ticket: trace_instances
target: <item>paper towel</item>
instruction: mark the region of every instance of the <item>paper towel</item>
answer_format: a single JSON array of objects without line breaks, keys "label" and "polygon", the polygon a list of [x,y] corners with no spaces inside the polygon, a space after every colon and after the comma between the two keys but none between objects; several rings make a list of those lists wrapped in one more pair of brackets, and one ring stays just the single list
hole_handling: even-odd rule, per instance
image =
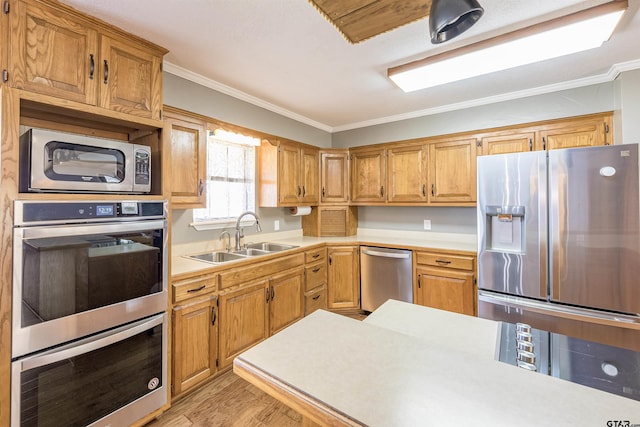
[{"label": "paper towel", "polygon": [[290,207],[289,209],[289,213],[293,216],[302,216],[309,215],[311,212],[311,207],[307,206],[301,206],[297,207]]}]

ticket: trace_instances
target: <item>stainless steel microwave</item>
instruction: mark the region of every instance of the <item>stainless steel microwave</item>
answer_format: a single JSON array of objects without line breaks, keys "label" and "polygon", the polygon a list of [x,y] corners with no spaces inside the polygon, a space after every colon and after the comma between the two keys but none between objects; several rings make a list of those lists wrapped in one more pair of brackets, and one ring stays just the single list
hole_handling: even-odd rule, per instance
[{"label": "stainless steel microwave", "polygon": [[121,141],[42,129],[33,128],[23,134],[20,139],[20,161],[19,186],[21,192],[76,192],[139,194],[151,192],[151,154],[150,147]]}]

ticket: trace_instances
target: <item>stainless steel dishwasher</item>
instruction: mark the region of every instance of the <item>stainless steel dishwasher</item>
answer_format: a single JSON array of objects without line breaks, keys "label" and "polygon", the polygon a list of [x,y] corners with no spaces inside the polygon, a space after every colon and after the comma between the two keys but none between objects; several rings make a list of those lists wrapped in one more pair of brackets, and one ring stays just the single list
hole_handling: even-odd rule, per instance
[{"label": "stainless steel dishwasher", "polygon": [[360,251],[361,281],[361,302],[363,311],[372,312],[387,300],[392,299],[413,303],[412,268],[412,251],[379,247],[361,246]]}]

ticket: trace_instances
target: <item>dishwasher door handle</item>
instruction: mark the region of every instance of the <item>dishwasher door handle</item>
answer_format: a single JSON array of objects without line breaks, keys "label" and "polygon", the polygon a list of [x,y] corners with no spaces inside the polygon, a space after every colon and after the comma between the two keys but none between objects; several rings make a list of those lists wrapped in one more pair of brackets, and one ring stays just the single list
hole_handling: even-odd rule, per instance
[{"label": "dishwasher door handle", "polygon": [[372,250],[368,249],[363,249],[362,252],[364,254],[373,256],[391,258],[406,259],[410,258],[411,253],[410,252],[402,253],[396,253],[377,251]]}]

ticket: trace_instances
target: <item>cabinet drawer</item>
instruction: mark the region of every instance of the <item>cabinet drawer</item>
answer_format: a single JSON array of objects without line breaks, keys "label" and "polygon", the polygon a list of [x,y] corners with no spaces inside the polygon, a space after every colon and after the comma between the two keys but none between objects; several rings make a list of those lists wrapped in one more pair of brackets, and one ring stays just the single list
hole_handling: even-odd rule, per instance
[{"label": "cabinet drawer", "polygon": [[305,267],[305,291],[308,291],[319,286],[324,283],[326,283],[327,277],[327,269],[326,262],[322,261]]},{"label": "cabinet drawer", "polygon": [[176,303],[198,296],[207,294],[216,291],[217,287],[217,274],[211,274],[173,282],[172,286],[173,288],[173,302]]},{"label": "cabinet drawer", "polygon": [[322,287],[312,292],[305,294],[305,316],[310,314],[318,309],[327,309],[327,291],[326,286],[322,286]]},{"label": "cabinet drawer", "polygon": [[305,253],[305,261],[306,263],[310,263],[326,259],[326,249],[324,246],[323,248],[319,248],[314,250],[310,250],[306,252]]},{"label": "cabinet drawer", "polygon": [[427,265],[449,268],[467,270],[474,270],[474,257],[470,256],[454,255],[423,252],[417,252],[416,264]]}]

